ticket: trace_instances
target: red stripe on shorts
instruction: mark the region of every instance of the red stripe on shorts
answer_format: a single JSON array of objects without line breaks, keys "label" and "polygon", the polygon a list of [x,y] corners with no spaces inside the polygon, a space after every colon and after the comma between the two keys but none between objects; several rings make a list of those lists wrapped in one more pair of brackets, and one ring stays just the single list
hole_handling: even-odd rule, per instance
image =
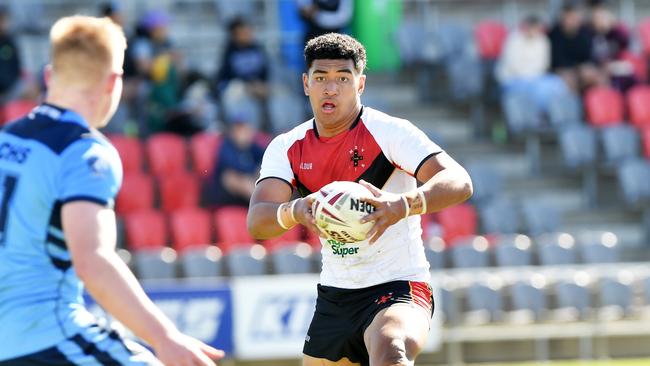
[{"label": "red stripe on shorts", "polygon": [[412,301],[416,304],[420,306],[429,311],[431,311],[432,305],[432,292],[429,285],[425,282],[419,282],[409,281],[410,290]]}]

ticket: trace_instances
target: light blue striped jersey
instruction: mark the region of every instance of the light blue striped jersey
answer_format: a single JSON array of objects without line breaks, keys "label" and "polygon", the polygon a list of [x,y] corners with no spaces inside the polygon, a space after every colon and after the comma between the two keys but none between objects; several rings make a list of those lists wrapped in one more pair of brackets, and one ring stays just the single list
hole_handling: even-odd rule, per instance
[{"label": "light blue striped jersey", "polygon": [[82,285],[72,266],[61,224],[61,207],[68,202],[82,200],[111,206],[122,181],[122,168],[118,154],[105,137],[90,127],[77,113],[48,104],[42,104],[33,110],[29,115],[6,126],[0,133],[0,360],[18,357],[51,347],[75,335],[80,328],[93,323],[95,319],[83,308]]}]

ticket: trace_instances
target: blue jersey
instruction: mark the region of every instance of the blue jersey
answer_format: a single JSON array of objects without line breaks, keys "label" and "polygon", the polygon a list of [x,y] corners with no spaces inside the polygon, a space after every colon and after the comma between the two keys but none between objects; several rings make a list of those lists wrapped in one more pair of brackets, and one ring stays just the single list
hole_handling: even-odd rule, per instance
[{"label": "blue jersey", "polygon": [[122,180],[122,167],[116,150],[100,133],[90,128],[79,114],[44,103],[35,109],[27,116],[6,126],[0,133],[0,360],[10,359],[42,350],[75,337],[81,328],[94,323],[94,318],[83,308],[82,285],[74,270],[61,224],[61,207],[69,202],[83,200],[111,206]]}]

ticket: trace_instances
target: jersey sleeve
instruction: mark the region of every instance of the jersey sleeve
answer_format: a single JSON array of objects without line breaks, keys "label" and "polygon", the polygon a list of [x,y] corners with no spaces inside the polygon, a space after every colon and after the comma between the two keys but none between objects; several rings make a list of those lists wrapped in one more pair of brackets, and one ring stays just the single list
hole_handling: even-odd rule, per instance
[{"label": "jersey sleeve", "polygon": [[94,202],[109,207],[113,206],[115,197],[121,185],[122,179],[122,166],[117,152],[112,148],[90,139],[82,139],[69,147],[63,152],[61,170],[58,182],[59,190],[59,200],[65,203],[82,200]]},{"label": "jersey sleeve", "polygon": [[416,175],[419,168],[424,161],[429,157],[444,151],[435,143],[422,131],[409,121],[400,119],[393,123],[394,131],[388,131],[391,135],[390,144],[390,154],[389,159],[396,165],[403,170],[414,176]]},{"label": "jersey sleeve", "polygon": [[256,183],[268,178],[277,178],[283,180],[293,187],[294,176],[288,156],[288,152],[282,134],[273,139],[267,148],[263,155],[259,178]]}]

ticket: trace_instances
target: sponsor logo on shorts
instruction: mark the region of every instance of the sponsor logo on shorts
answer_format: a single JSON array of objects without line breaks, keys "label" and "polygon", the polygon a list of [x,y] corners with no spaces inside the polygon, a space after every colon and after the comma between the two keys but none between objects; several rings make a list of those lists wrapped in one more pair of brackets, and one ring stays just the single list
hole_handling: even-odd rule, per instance
[{"label": "sponsor logo on shorts", "polygon": [[393,293],[391,292],[386,295],[384,295],[375,300],[375,302],[378,306],[379,305],[386,303],[393,298]]},{"label": "sponsor logo on shorts", "polygon": [[351,247],[347,246],[343,243],[332,239],[328,239],[327,242],[331,247],[333,254],[339,256],[343,258],[350,255],[354,255],[358,254],[359,247]]}]

